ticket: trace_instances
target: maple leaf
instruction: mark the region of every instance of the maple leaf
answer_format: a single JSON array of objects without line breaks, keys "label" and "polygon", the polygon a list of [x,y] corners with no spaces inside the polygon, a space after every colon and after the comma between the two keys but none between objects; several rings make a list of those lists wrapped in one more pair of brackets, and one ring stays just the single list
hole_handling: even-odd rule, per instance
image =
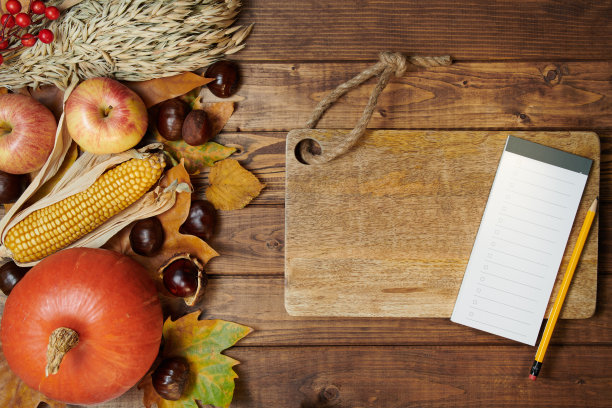
[{"label": "maple leaf", "polygon": [[147,108],[169,99],[183,95],[212,81],[214,79],[206,78],[191,72],[186,72],[173,76],[153,79],[145,81],[128,81],[122,82],[127,86],[138,94],[143,100]]},{"label": "maple leaf", "polygon": [[154,404],[159,408],[197,408],[196,399],[202,403],[224,408],[229,407],[232,400],[235,386],[234,379],[238,377],[232,368],[238,361],[220,353],[233,345],[242,338],[252,332],[251,328],[238,324],[221,320],[198,320],[198,312],[187,315],[175,321],[167,318],[163,327],[164,346],[161,357],[183,357],[189,362],[190,372],[189,381],[181,398],[176,401],[165,400],[159,396],[153,387],[150,373],[142,379],[137,388],[144,390],[143,402],[146,408],[151,408]]},{"label": "maple leaf", "polygon": [[265,185],[261,183],[252,173],[245,169],[235,159],[226,159],[216,163],[210,172],[209,177],[210,186],[207,188],[205,193],[207,198],[217,209],[224,210],[233,210],[245,207],[253,198],[257,197]]},{"label": "maple leaf", "polygon": [[52,408],[65,408],[66,404],[54,401],[45,397],[43,394],[30,388],[17,377],[10,368],[2,352],[2,347],[0,343],[0,391],[0,407],[23,408],[33,408],[38,406],[40,402],[44,402]]}]

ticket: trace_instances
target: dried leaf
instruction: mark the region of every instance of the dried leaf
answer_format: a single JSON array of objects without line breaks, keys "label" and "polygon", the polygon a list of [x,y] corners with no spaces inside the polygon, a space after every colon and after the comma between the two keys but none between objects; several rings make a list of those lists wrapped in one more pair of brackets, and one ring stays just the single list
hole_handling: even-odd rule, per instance
[{"label": "dried leaf", "polygon": [[49,194],[53,188],[60,180],[76,160],[78,156],[78,145],[73,141],[70,146],[68,150],[60,167],[55,175],[45,182],[33,195],[28,201],[28,206]]},{"label": "dried leaf", "polygon": [[65,408],[66,404],[60,403],[47,398],[42,394],[30,388],[21,381],[13,372],[10,368],[2,352],[2,348],[0,343],[0,391],[0,407],[23,408],[32,408],[37,407],[40,402],[45,402],[52,408]]},{"label": "dried leaf", "polygon": [[184,160],[185,167],[189,174],[197,174],[207,167],[211,167],[218,161],[227,158],[237,150],[231,147],[226,147],[215,142],[208,142],[199,146],[191,146],[182,141],[165,141],[165,148],[175,160]]},{"label": "dried leaf", "polygon": [[[129,236],[132,225],[127,226],[107,242],[104,247],[127,255],[134,259],[146,268],[157,283],[159,292],[163,294],[167,294],[158,275],[158,269],[169,259],[178,253],[189,253],[200,259],[204,264],[219,254],[205,242],[196,236],[179,233],[179,229],[188,216],[191,203],[191,192],[178,192],[176,198],[176,202],[169,210],[157,216],[163,226],[165,237],[163,246],[157,254],[149,257],[142,256],[133,252],[129,240]],[[168,171],[160,184],[163,188],[169,185],[175,180],[180,183],[190,183],[190,177],[181,163]],[[180,315],[180,306],[162,298],[162,302],[167,301],[165,305],[167,314],[174,316]],[[183,305],[184,301],[180,298],[173,298]]]},{"label": "dried leaf", "polygon": [[235,159],[226,159],[216,163],[210,172],[209,177],[210,186],[206,190],[206,197],[217,209],[224,210],[233,210],[245,207],[253,198],[257,197],[264,186],[252,173],[245,169]]},{"label": "dried leaf", "polygon": [[192,313],[174,321],[167,319],[164,324],[163,333],[165,343],[161,357],[179,356],[183,357],[189,362],[190,370],[190,378],[182,397],[177,401],[170,401],[162,398],[157,394],[152,385],[151,374],[148,374],[137,387],[144,390],[143,404],[148,408],[156,404],[158,408],[193,408],[197,407],[195,400],[218,407],[228,408],[232,400],[235,385],[234,380],[237,376],[232,367],[240,362],[220,353],[253,331],[251,328],[234,323],[220,320],[198,320],[198,313]]},{"label": "dried leaf", "polygon": [[200,76],[191,72],[187,72],[173,76],[138,82],[122,82],[127,86],[136,92],[143,100],[148,108],[161,102],[184,94],[195,88],[202,86],[212,81],[212,79]]},{"label": "dried leaf", "polygon": [[216,136],[224,127],[227,122],[232,115],[234,111],[234,102],[218,102],[216,103],[211,103],[201,104],[195,103],[193,109],[201,109],[206,112],[207,116],[211,123],[211,133]]},{"label": "dried leaf", "polygon": [[58,121],[60,117],[63,112],[63,105],[64,91],[60,89],[54,85],[44,85],[37,88],[30,88],[29,92],[32,97],[40,102],[52,111]]}]

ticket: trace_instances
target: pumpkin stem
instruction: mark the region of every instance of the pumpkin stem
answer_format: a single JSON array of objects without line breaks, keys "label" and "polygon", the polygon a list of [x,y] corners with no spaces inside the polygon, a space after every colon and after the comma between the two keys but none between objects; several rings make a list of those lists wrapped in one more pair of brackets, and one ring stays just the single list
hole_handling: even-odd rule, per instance
[{"label": "pumpkin stem", "polygon": [[57,373],[61,362],[66,353],[79,343],[79,337],[77,332],[71,329],[65,327],[61,327],[54,330],[50,336],[47,351],[47,364],[45,370],[45,375],[47,376],[52,375]]}]

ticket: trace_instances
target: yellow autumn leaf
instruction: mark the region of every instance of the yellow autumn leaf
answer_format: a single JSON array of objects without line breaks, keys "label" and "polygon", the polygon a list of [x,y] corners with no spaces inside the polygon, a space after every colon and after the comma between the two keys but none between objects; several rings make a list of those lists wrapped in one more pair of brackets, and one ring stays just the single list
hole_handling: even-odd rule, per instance
[{"label": "yellow autumn leaf", "polygon": [[206,197],[217,209],[224,210],[230,210],[241,209],[251,202],[253,198],[257,197],[264,186],[252,173],[245,169],[235,159],[227,159],[217,162],[211,170],[209,176],[209,181],[210,185],[206,190]]}]

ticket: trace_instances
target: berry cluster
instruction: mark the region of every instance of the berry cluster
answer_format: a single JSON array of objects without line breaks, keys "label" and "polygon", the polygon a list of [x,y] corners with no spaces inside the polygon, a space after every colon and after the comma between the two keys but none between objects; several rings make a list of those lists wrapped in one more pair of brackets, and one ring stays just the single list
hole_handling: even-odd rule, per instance
[{"label": "berry cluster", "polygon": [[[59,10],[53,6],[46,6],[43,1],[39,0],[32,1],[27,12],[22,12],[22,4],[17,0],[8,0],[4,6],[8,12],[0,17],[1,30],[0,35],[0,65],[5,61],[1,52],[13,51],[24,46],[29,47],[33,46],[38,40],[46,44],[51,43],[54,39],[54,35],[52,31],[48,29],[41,29],[37,35],[27,32],[28,27],[40,22],[45,18],[52,20],[58,19],[60,14]],[[19,40],[12,48],[9,48],[12,37]],[[37,16],[42,16],[37,20]]]}]

